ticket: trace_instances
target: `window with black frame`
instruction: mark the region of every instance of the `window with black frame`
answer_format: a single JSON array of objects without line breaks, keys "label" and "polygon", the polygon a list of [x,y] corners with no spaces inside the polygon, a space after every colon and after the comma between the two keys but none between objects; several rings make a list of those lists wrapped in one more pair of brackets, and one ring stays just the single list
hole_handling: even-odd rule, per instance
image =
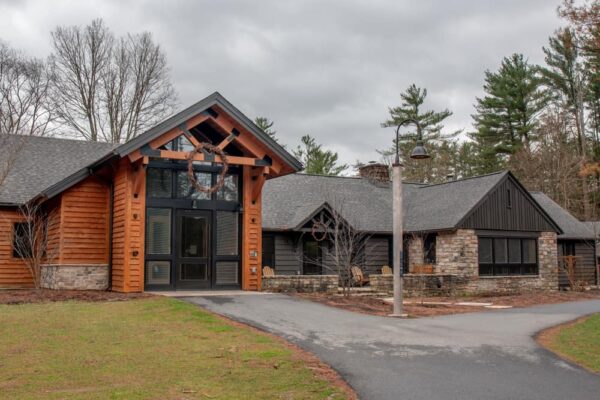
[{"label": "window with black frame", "polygon": [[479,276],[504,276],[527,275],[538,275],[537,239],[533,238],[493,237],[479,237]]},{"label": "window with black frame", "polygon": [[433,234],[429,234],[425,236],[424,243],[424,260],[425,264],[436,264],[436,244],[437,236],[434,232]]},{"label": "window with black frame", "polygon": [[275,269],[275,237],[272,235],[263,235],[262,240],[262,263],[263,267],[268,266]]}]

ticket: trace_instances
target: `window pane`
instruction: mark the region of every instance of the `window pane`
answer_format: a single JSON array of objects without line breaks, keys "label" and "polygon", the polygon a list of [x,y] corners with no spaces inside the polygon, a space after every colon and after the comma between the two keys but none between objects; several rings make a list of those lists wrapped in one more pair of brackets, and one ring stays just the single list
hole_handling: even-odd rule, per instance
[{"label": "window pane", "polygon": [[225,175],[224,186],[218,191],[217,196],[217,200],[234,201],[238,201],[238,175]]},{"label": "window pane", "polygon": [[494,247],[495,263],[507,263],[508,261],[507,246],[507,240],[504,238],[495,238],[494,241]]},{"label": "window pane", "polygon": [[18,258],[33,258],[33,253],[31,245],[33,235],[30,235],[29,232],[35,230],[35,226],[33,224],[23,223],[14,223],[13,228],[13,257]]},{"label": "window pane", "polygon": [[230,256],[238,255],[238,228],[239,224],[238,221],[239,217],[237,212],[217,211],[217,241],[216,245],[217,249],[217,255],[223,256],[232,255]]},{"label": "window pane", "polygon": [[491,263],[493,262],[492,251],[492,239],[490,238],[479,238],[479,263]]},{"label": "window pane", "polygon": [[[176,184],[177,188],[177,198],[191,198],[195,200],[210,200],[211,196],[209,193],[201,192],[196,190],[190,183],[188,179],[187,171],[178,171],[177,174],[177,180]],[[196,180],[201,186],[206,187],[212,187],[211,177],[211,173],[207,173],[195,172]]]},{"label": "window pane", "polygon": [[221,261],[216,263],[216,284],[238,284],[239,280],[238,276],[239,266],[238,261]]},{"label": "window pane", "polygon": [[146,253],[155,255],[162,254],[171,254],[171,209],[151,208],[147,208],[146,235]]},{"label": "window pane", "polygon": [[207,265],[204,263],[190,264],[186,263],[184,264],[180,264],[180,281],[192,281],[207,280]]},{"label": "window pane", "polygon": [[170,284],[170,272],[171,266],[169,261],[148,261],[146,265],[146,269],[145,273],[146,277],[146,282],[149,284]]},{"label": "window pane", "polygon": [[488,264],[489,265],[481,265],[480,263],[479,268],[479,275],[482,276],[486,276],[493,275],[493,266]]},{"label": "window pane", "polygon": [[206,218],[202,216],[193,216],[185,215],[180,217],[181,229],[181,235],[180,240],[181,244],[180,253],[182,257],[207,257],[208,231],[208,226]]},{"label": "window pane", "polygon": [[512,263],[521,263],[521,239],[509,239],[509,262]]},{"label": "window pane", "polygon": [[524,239],[522,240],[523,252],[523,263],[536,263],[537,261],[536,247],[536,243],[535,239]]},{"label": "window pane", "polygon": [[148,168],[147,173],[147,193],[149,197],[171,198],[171,182],[172,177],[171,170],[167,169]]},{"label": "window pane", "polygon": [[430,264],[435,264],[436,262],[436,235],[434,234],[428,234],[424,242],[425,262],[425,263]]},{"label": "window pane", "polygon": [[266,236],[263,236],[262,241],[262,265],[271,267],[275,268],[275,237],[270,235]]}]

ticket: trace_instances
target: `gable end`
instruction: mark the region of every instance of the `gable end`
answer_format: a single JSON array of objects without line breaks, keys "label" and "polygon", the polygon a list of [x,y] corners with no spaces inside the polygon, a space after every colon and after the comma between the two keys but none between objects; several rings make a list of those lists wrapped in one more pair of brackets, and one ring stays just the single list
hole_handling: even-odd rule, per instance
[{"label": "gable end", "polygon": [[481,201],[457,224],[457,228],[462,228],[486,230],[523,231],[542,232],[554,232],[561,233],[561,229],[539,205],[529,193],[510,172],[503,179],[483,197]]}]

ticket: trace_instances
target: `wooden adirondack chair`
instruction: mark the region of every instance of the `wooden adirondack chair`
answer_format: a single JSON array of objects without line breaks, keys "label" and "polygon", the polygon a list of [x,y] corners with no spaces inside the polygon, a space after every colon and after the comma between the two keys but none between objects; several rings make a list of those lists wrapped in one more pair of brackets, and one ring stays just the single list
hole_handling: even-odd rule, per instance
[{"label": "wooden adirondack chair", "polygon": [[262,271],[263,273],[263,277],[273,277],[275,276],[275,272],[274,269],[268,266],[264,266]]},{"label": "wooden adirondack chair", "polygon": [[359,267],[355,266],[351,267],[351,271],[354,284],[358,286],[363,286],[369,283],[369,279],[365,278],[362,271]]},{"label": "wooden adirondack chair", "polygon": [[387,265],[384,265],[381,269],[382,276],[383,275],[392,275],[393,273],[393,271],[391,267]]}]

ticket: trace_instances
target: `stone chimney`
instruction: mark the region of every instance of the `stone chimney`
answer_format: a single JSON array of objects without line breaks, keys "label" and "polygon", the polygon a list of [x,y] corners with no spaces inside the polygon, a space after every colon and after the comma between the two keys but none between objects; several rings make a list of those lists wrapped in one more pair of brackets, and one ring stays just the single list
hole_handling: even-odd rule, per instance
[{"label": "stone chimney", "polygon": [[378,183],[388,183],[390,179],[389,176],[389,169],[387,165],[372,161],[367,164],[363,165],[358,168],[358,172],[360,177],[369,179],[371,181]]}]

